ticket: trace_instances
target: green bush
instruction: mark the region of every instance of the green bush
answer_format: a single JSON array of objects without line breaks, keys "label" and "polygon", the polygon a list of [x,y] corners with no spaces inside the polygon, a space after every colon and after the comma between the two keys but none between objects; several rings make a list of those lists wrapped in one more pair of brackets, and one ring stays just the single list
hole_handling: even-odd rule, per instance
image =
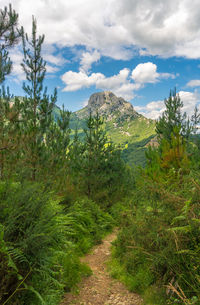
[{"label": "green bush", "polygon": [[66,206],[59,204],[58,200],[52,200],[53,194],[47,192],[45,188],[38,184],[34,183],[21,184],[19,183],[1,183],[0,186],[0,290],[0,304],[33,305],[45,304],[52,305],[59,304],[64,291],[68,291],[78,283],[83,275],[89,275],[91,272],[89,267],[80,263],[78,256],[87,252],[94,244],[99,243],[105,234],[112,229],[114,223],[112,218],[108,213],[101,211],[98,205],[84,197]]},{"label": "green bush", "polygon": [[[115,243],[115,248],[114,255],[122,267],[121,274],[126,274],[126,278],[133,278],[128,280],[128,287],[135,291],[145,294],[147,299],[150,298],[150,287],[158,286],[162,295],[164,289],[166,293],[165,298],[171,304],[193,304],[199,304],[200,294],[200,255],[199,257],[200,243],[199,199],[200,189],[199,182],[189,176],[181,180],[181,184],[177,185],[177,181],[168,181],[156,182],[155,186],[151,181],[140,182],[140,188],[137,188],[132,199],[132,208],[126,213],[126,217],[121,217],[121,224],[122,228]],[[138,192],[140,196],[140,200],[138,203]],[[179,299],[178,303],[174,300]]]},{"label": "green bush", "polygon": [[102,211],[99,206],[94,202],[86,197],[85,198],[81,198],[74,202],[73,204],[66,206],[65,210],[66,214],[74,219],[71,227],[74,233],[69,236],[70,240],[76,245],[76,251],[81,255],[85,253],[90,249],[92,245],[100,243],[102,238],[106,233],[111,231],[114,225],[114,221],[110,215],[106,212]]},{"label": "green bush", "polygon": [[18,183],[12,184],[1,183],[0,188],[0,203],[1,243],[0,254],[2,258],[0,268],[1,279],[0,292],[0,297],[3,304],[8,300],[6,304],[35,304],[58,304],[65,290],[74,286],[80,279],[83,273],[88,273],[88,269],[82,266],[75,252],[76,247],[69,237],[75,234],[75,228],[71,225],[77,221],[72,216],[63,214],[62,208],[55,200],[51,200],[52,194],[47,193],[42,187],[36,184],[28,184],[22,185]]}]

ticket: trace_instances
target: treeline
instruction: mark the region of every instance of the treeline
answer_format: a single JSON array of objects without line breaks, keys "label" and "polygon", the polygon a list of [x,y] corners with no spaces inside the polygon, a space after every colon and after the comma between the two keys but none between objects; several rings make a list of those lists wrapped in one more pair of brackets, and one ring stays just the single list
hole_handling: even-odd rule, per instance
[{"label": "treeline", "polygon": [[138,171],[134,193],[127,204],[123,209],[123,217],[120,218],[122,227],[115,245],[112,274],[125,282],[132,291],[137,291],[143,295],[145,304],[159,305],[174,304],[183,304],[187,305],[200,304],[200,180],[200,138],[197,132],[200,116],[196,107],[193,115],[190,120],[182,112],[183,104],[174,90],[165,101],[166,110],[156,124],[157,142],[157,147],[150,147],[146,153],[147,167]]},{"label": "treeline", "polygon": [[64,292],[69,290],[80,280],[82,276],[90,274],[90,270],[79,261],[79,256],[87,252],[93,244],[100,242],[105,233],[110,231],[115,222],[108,212],[112,205],[127,194],[127,186],[132,183],[127,169],[120,156],[120,150],[106,136],[102,128],[103,121],[98,115],[88,118],[84,132],[84,138],[81,142],[76,131],[74,139],[70,141],[70,130],[69,126],[70,112],[62,109],[56,121],[53,115],[53,110],[56,102],[57,92],[49,95],[43,84],[46,72],[46,64],[41,55],[44,36],[37,36],[36,19],[32,20],[32,34],[29,38],[23,28],[18,30],[18,16],[11,6],[0,10],[0,37],[1,41],[0,54],[0,81],[2,85],[11,70],[12,64],[9,58],[9,49],[21,41],[23,49],[24,58],[22,64],[26,79],[23,85],[25,96],[19,98],[10,94],[9,89],[2,86],[0,93],[0,304],[32,305],[45,304],[51,305],[59,304]]}]

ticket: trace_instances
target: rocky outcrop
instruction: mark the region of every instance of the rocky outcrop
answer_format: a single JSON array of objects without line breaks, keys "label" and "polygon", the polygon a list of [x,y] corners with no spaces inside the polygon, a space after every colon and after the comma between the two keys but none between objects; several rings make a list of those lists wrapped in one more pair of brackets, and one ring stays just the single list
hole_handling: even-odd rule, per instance
[{"label": "rocky outcrop", "polygon": [[147,143],[145,147],[149,147],[150,146],[155,148],[159,146],[159,144],[157,136],[154,137]]},{"label": "rocky outcrop", "polygon": [[79,118],[82,119],[88,117],[88,114],[91,112],[92,115],[95,115],[98,110],[99,115],[104,117],[107,121],[115,119],[118,122],[127,120],[128,121],[134,118],[140,117],[141,115],[136,112],[131,104],[123,99],[123,98],[115,96],[112,92],[108,91],[103,91],[105,92],[100,92],[92,94],[88,102],[88,105],[76,113]]}]

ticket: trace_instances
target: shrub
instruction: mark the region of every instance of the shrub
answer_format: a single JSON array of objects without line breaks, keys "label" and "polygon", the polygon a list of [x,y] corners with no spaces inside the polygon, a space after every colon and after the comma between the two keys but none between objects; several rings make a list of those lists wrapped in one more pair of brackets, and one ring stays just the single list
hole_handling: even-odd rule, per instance
[{"label": "shrub", "polygon": [[[64,215],[61,207],[55,200],[51,200],[52,194],[46,192],[46,190],[40,185],[30,183],[22,185],[19,183],[11,184],[1,183],[0,190],[0,209],[1,237],[1,242],[0,254],[3,259],[0,266],[1,281],[0,292],[2,303],[7,300],[6,304],[27,304],[34,305],[43,304],[54,305],[58,303],[65,289],[69,289],[80,280],[81,274],[84,272],[88,273],[88,269],[82,267],[75,252],[76,247],[73,242],[69,239],[69,235],[75,234],[75,228],[70,225],[76,221],[71,215]],[[4,236],[2,229],[4,226]]]},{"label": "shrub", "polygon": [[[195,298],[200,299],[200,282],[199,278],[200,272],[199,246],[200,242],[199,237],[200,230],[199,213],[199,197],[200,191],[199,182],[188,176],[181,179],[182,184],[177,186],[178,181],[164,181],[154,184],[146,179],[144,184],[140,180],[140,186],[142,185],[144,189],[138,188],[135,192],[132,204],[132,209],[127,214],[122,223],[122,227],[115,245],[114,255],[122,266],[124,271],[127,275],[132,277],[131,285],[131,289],[141,292],[147,295],[147,291],[156,284],[160,289],[161,293],[165,289],[165,298],[169,300],[169,304],[176,304],[174,300],[178,299],[180,304],[200,304]],[[140,191],[140,202],[137,201],[138,195]]]}]

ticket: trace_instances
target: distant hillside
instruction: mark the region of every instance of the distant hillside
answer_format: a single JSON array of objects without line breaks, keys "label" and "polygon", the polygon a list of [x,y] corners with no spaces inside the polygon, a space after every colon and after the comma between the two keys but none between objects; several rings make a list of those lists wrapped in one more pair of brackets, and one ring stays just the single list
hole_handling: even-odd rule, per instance
[{"label": "distant hillside", "polygon": [[[94,116],[98,112],[104,119],[104,128],[114,143],[121,145],[123,149],[122,156],[126,162],[127,162],[131,165],[140,165],[144,166],[145,162],[145,151],[149,145],[156,142],[155,137],[155,121],[144,117],[136,112],[131,104],[120,97],[116,97],[113,93],[108,91],[91,94],[87,106],[71,114],[70,127],[72,131],[72,136],[77,127],[80,138],[84,135],[83,130],[85,127],[85,123],[90,111]],[[55,105],[53,112],[55,120],[60,116],[60,108]]]},{"label": "distant hillside", "polygon": [[79,111],[72,113],[70,126],[73,132],[77,126],[81,137],[83,134],[83,129],[85,125],[85,121],[91,111],[93,116],[98,112],[104,119],[104,126],[108,136],[110,136],[114,143],[122,145],[123,149],[122,155],[125,161],[132,165],[136,164],[139,165],[144,165],[145,161],[145,150],[147,149],[147,145],[155,135],[155,121],[146,118],[136,112],[131,104],[120,97],[121,98],[116,97],[112,92],[106,91],[92,94],[88,102],[88,105]]}]

